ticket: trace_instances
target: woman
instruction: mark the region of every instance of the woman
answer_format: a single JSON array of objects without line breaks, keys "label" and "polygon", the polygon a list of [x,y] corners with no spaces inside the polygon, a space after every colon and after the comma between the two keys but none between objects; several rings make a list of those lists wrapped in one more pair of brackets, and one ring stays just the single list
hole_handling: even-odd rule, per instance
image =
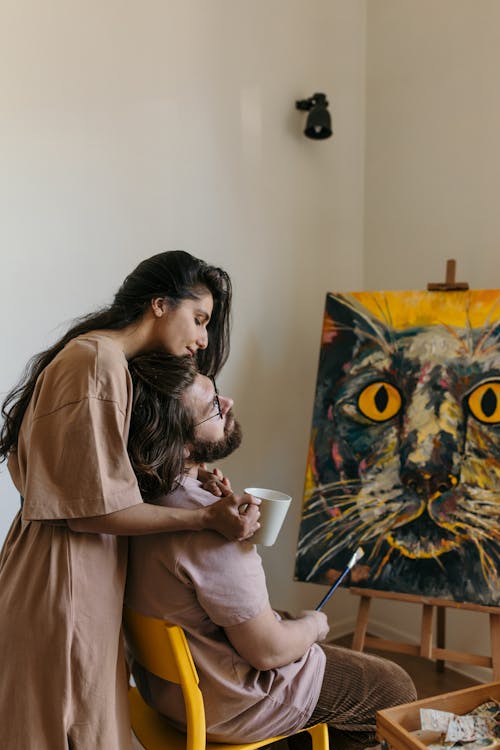
[{"label": "woman", "polygon": [[0,556],[0,734],[5,750],[123,750],[131,745],[120,626],[127,553],[126,536],[184,529],[213,528],[229,538],[244,538],[255,531],[257,513],[251,504],[245,516],[238,513],[239,504],[253,499],[231,496],[216,503],[213,513],[162,508],[144,504],[126,450],[132,399],[132,386],[126,360],[146,351],[164,351],[177,356],[197,357],[201,370],[214,376],[228,356],[231,285],[226,273],[180,251],[158,254],[144,261],[126,278],[110,307],[79,320],[52,348],[34,357],[22,382],[7,396],[2,411],[5,421],[0,434],[0,460],[8,459],[8,469],[21,497],[21,509],[14,520]]}]

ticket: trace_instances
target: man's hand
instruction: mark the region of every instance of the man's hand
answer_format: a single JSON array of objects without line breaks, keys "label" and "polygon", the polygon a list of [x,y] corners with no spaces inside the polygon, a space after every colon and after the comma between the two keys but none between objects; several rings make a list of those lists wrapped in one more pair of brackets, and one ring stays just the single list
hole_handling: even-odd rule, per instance
[{"label": "man's hand", "polygon": [[230,540],[242,541],[251,537],[260,527],[259,519],[260,515],[259,505],[261,500],[246,493],[242,495],[235,495],[228,488],[221,484],[220,488],[223,495],[222,499],[205,508],[206,516],[204,526],[218,532]]},{"label": "man's hand", "polygon": [[323,612],[308,610],[303,612],[295,619],[279,620],[269,604],[259,614],[252,618],[236,625],[224,628],[230,642],[243,659],[256,669],[263,670],[275,669],[286,665],[304,656],[312,645],[319,640],[323,640],[328,632],[328,624],[326,616]]},{"label": "man's hand", "polygon": [[324,640],[328,634],[329,630],[329,626],[327,617],[324,612],[313,610],[303,610],[299,615],[299,619],[307,617],[309,618],[313,618],[317,627],[317,636],[315,640],[319,642]]},{"label": "man's hand", "polygon": [[198,470],[198,479],[201,483],[203,489],[218,497],[225,496],[224,489],[231,491],[231,484],[229,478],[223,475],[223,473],[219,468],[214,468],[211,472],[206,468],[206,464],[201,464]]}]

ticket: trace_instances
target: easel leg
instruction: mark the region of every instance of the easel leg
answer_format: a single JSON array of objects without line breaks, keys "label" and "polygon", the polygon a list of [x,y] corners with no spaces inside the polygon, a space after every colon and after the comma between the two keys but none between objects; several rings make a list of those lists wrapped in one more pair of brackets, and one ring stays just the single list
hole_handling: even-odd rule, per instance
[{"label": "easel leg", "polygon": [[428,604],[424,604],[422,614],[421,636],[420,649],[420,656],[430,659],[432,654],[433,621],[433,615],[434,607]]},{"label": "easel leg", "polygon": [[496,614],[490,613],[490,631],[491,653],[493,676],[493,681],[500,681],[500,614]]},{"label": "easel leg", "polygon": [[[436,644],[438,648],[445,648],[445,640],[446,618],[446,608],[437,606],[437,625]],[[439,658],[436,662],[436,671],[441,673],[444,672],[445,666],[445,661]]]},{"label": "easel leg", "polygon": [[359,606],[357,619],[353,639],[351,649],[357,651],[363,651],[364,647],[370,607],[371,601],[371,597],[361,596]]}]

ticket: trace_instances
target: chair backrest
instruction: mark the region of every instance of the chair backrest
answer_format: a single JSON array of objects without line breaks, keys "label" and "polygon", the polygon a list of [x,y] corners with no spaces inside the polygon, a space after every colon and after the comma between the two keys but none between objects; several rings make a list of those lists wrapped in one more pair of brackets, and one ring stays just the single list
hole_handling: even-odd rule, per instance
[{"label": "chair backrest", "polygon": [[205,714],[202,695],[199,686],[199,679],[184,632],[181,627],[163,620],[143,615],[125,606],[123,621],[128,645],[134,659],[148,671],[165,680],[180,685],[185,703],[187,731],[186,750],[205,750],[206,736]]}]

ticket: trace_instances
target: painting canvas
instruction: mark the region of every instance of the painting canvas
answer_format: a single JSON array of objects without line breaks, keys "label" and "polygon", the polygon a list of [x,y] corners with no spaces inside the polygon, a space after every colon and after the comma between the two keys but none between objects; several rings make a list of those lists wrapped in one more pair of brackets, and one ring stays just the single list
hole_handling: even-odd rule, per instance
[{"label": "painting canvas", "polygon": [[362,546],[366,555],[351,573],[351,585],[493,606],[500,605],[500,291],[479,291],[330,293],[326,300],[300,531],[296,559],[296,580],[331,584],[335,581],[358,546]]}]

